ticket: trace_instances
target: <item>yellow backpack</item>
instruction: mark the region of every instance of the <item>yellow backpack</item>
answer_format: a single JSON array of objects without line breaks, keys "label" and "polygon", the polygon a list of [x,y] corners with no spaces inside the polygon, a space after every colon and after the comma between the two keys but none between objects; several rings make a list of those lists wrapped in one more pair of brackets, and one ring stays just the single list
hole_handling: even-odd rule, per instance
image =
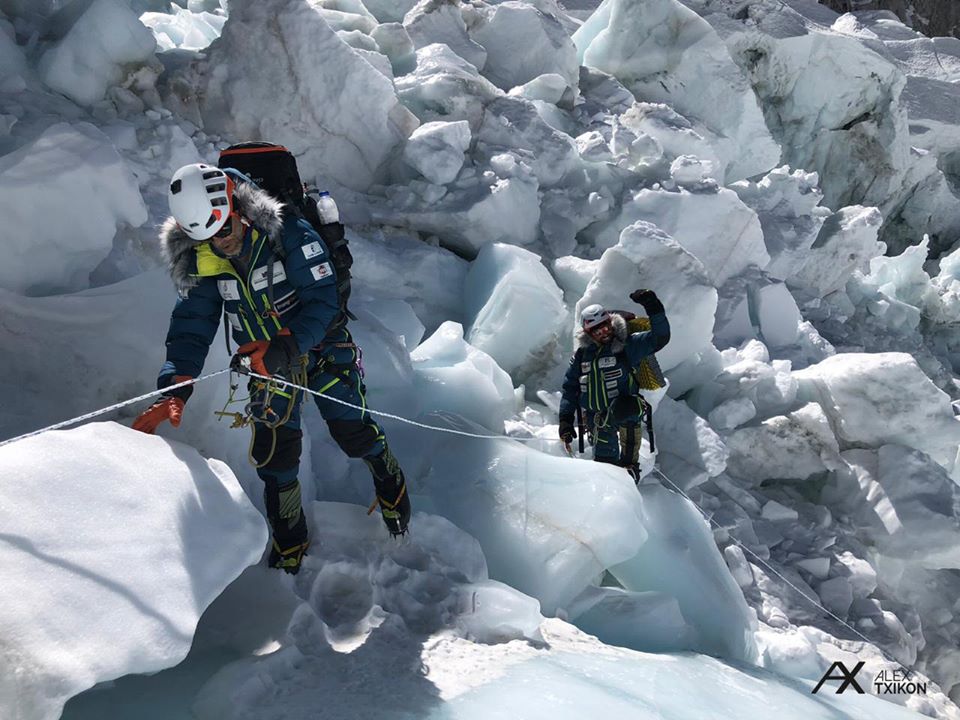
[{"label": "yellow backpack", "polygon": [[[666,381],[655,355],[649,355],[641,360],[640,364],[634,370],[634,378],[640,390],[657,390],[666,386]],[[624,317],[627,321],[627,330],[629,334],[651,330],[651,323],[648,317],[634,317]],[[630,313],[620,312],[621,316],[631,315]]]}]

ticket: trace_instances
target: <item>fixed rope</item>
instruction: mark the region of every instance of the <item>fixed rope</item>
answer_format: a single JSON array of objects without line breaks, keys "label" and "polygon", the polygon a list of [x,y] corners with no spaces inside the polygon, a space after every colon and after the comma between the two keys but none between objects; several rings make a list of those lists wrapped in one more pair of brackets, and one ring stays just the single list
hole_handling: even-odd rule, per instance
[{"label": "fixed rope", "polygon": [[[768,563],[718,523],[695,502],[690,496],[655,465],[653,471],[679,494],[691,503],[709,524],[726,533],[736,545],[755,559],[758,564],[784,582],[812,605],[835,620],[867,644],[877,648],[884,658],[908,671],[907,668],[855,628],[811,597]],[[354,404],[281,378],[266,376],[246,370],[243,374],[281,386],[294,388],[341,405],[424,429],[478,439],[495,440],[508,440],[520,442],[542,442],[542,438],[520,438],[503,435],[475,433],[425,424],[397,415]],[[184,381],[105,407],[101,409],[0,442],[0,447],[11,444],[51,431],[77,424],[145,400],[158,396],[178,388],[197,384],[232,371],[229,367],[200,377]]]},{"label": "fixed rope", "polygon": [[412,420],[394,414],[373,410],[368,407],[357,405],[295,383],[276,377],[266,376],[250,371],[243,371],[246,375],[266,381],[270,381],[279,386],[294,388],[335,403],[377,416],[386,418],[424,429],[458,435],[477,439],[500,440],[508,440],[520,442],[542,442],[544,438],[521,438],[498,434],[481,434],[430,425]]},{"label": "fixed rope", "polygon": [[154,397],[159,396],[172,390],[189,385],[193,385],[223,374],[229,372],[228,368],[201,377],[170,385],[164,388],[129,399],[92,412],[9,439],[0,441],[0,447],[42,434],[42,433],[59,429],[70,426]]},{"label": "fixed rope", "polygon": [[[354,404],[281,378],[261,375],[257,373],[244,371],[242,374],[272,383],[277,386],[294,388],[318,397],[377,416],[383,417],[424,429],[478,439],[497,440],[507,440],[519,442],[545,442],[543,438],[536,437],[528,438],[521,438],[504,435],[475,433],[425,424],[397,415]],[[203,376],[167,386],[162,389],[150,392],[71,419],[21,435],[0,442],[0,447],[33,437],[49,431],[56,430],[86,421],[133,404],[158,396],[178,388],[199,383],[226,373],[234,371],[229,367]]]},{"label": "fixed rope", "polygon": [[817,600],[812,598],[748,547],[736,538],[728,529],[723,527],[718,523],[707,513],[683,490],[655,465],[653,470],[679,494],[691,503],[700,513],[709,524],[726,533],[737,546],[750,555],[766,570],[782,580],[795,591],[814,606],[831,617],[867,644],[874,647],[889,661],[906,670],[910,670],[855,628],[825,607]]}]

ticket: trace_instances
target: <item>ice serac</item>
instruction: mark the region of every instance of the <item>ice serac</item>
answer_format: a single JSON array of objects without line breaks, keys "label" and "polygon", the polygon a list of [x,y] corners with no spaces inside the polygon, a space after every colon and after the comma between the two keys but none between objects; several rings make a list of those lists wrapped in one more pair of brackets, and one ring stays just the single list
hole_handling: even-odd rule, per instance
[{"label": "ice serac", "polygon": [[810,248],[817,239],[820,229],[830,214],[830,210],[819,206],[823,196],[817,186],[819,179],[816,173],[808,173],[802,170],[791,170],[789,166],[782,166],[771,171],[756,182],[745,180],[732,184],[731,188],[745,204],[757,213],[763,232],[763,237],[770,260],[764,269],[771,275],[782,280],[791,276],[806,257]]},{"label": "ice serac", "polygon": [[422,122],[468,120],[472,131],[479,129],[486,103],[504,93],[480,75],[475,67],[457,55],[445,44],[435,43],[416,50],[416,65],[414,71],[396,80],[397,93],[403,103]]},{"label": "ice serac", "polygon": [[843,208],[826,218],[815,241],[787,279],[790,284],[806,289],[818,297],[823,297],[834,291],[842,289],[855,270],[866,270],[870,260],[883,254],[886,245],[876,240],[883,221],[883,215],[875,207],[851,206]]},{"label": "ice serac", "polygon": [[504,421],[513,414],[514,396],[511,378],[488,354],[474,347],[464,340],[462,325],[447,320],[410,354],[419,394],[425,408],[431,411],[453,413],[496,432],[502,431]]},{"label": "ice serac", "polygon": [[[238,138],[268,138],[289,148],[297,158],[301,174],[308,182],[319,176],[330,176],[351,189],[363,190],[378,179],[392,150],[411,133],[418,123],[400,103],[390,81],[340,39],[323,18],[320,10],[305,0],[244,0],[230,4],[230,13],[221,36],[207,51],[207,59],[198,65],[197,92],[205,129]],[[258,46],[284,48],[284,52],[267,55],[250,51],[250,38],[257,38]]]},{"label": "ice serac", "polygon": [[717,291],[712,285],[703,263],[662,230],[649,222],[639,221],[624,229],[617,244],[604,252],[584,295],[577,304],[577,318],[582,309],[597,302],[609,309],[626,309],[642,315],[644,311],[629,300],[629,294],[638,287],[654,290],[663,302],[671,328],[671,342],[656,355],[663,370],[668,371],[710,344],[717,304]]},{"label": "ice serac", "polygon": [[683,402],[665,396],[660,401],[654,416],[660,466],[669,477],[684,490],[691,488],[721,474],[726,468],[729,452],[724,442],[705,420],[697,415]]},{"label": "ice serac", "polygon": [[725,438],[730,454],[727,469],[730,474],[757,484],[770,479],[786,479],[805,480],[814,475],[840,466],[838,445],[823,410],[815,402],[809,404],[788,415],[769,418],[758,426],[742,428]]},{"label": "ice serac", "polygon": [[267,539],[266,523],[244,494],[233,474],[223,462],[203,459],[193,448],[136,432],[113,423],[95,423],[73,430],[49,433],[0,448],[0,469],[5,480],[0,490],[0,564],[5,592],[18,600],[0,609],[4,651],[0,666],[0,707],[5,717],[50,720],[58,718],[67,699],[97,684],[130,673],[151,673],[177,664],[187,655],[201,613],[244,568],[259,560]]},{"label": "ice serac", "polygon": [[446,436],[434,443],[421,458],[419,493],[443,515],[479,540],[490,569],[490,576],[538,599],[548,614],[568,605],[606,568],[634,557],[647,535],[640,520],[641,502],[632,480],[621,468],[544,454],[517,442],[476,440]]},{"label": "ice serac", "polygon": [[464,120],[453,122],[428,122],[417,128],[408,139],[403,152],[404,160],[432,183],[442,185],[453,181],[464,164],[464,153],[469,147],[471,139],[470,125]]},{"label": "ice serac", "polygon": [[90,105],[103,98],[108,88],[123,79],[125,65],[144,62],[153,56],[156,46],[153,33],[141,23],[128,5],[117,0],[94,0],[68,31],[65,36],[43,55],[38,66],[39,74],[47,86],[82,105]]},{"label": "ice serac", "polygon": [[908,446],[926,453],[953,477],[958,480],[957,455],[960,444],[960,421],[954,415],[949,396],[935,386],[909,354],[891,352],[872,354],[848,353],[832,357],[793,374],[800,386],[799,398],[819,403],[830,420],[842,447],[874,447],[894,443]]},{"label": "ice serac", "polygon": [[684,190],[642,189],[626,199],[616,216],[602,227],[595,237],[597,246],[603,248],[613,246],[623,228],[636,221],[643,221],[654,224],[702,262],[713,284],[718,288],[729,279],[750,268],[764,268],[771,259],[764,244],[763,230],[756,213],[744,204],[733,191],[715,186],[699,192]]},{"label": "ice serac", "polygon": [[203,11],[197,12],[174,4],[170,6],[171,12],[147,12],[140,15],[140,21],[153,31],[159,50],[163,51],[175,49],[198,50],[205,48],[219,36],[226,18],[225,16]]},{"label": "ice serac", "polygon": [[877,450],[850,450],[842,454],[844,465],[825,492],[825,499],[856,517],[866,535],[870,537],[879,553],[930,569],[960,568],[960,552],[956,540],[960,527],[960,488],[941,467],[920,451],[895,444],[883,445]]},{"label": "ice serac", "polygon": [[751,662],[758,656],[753,634],[755,620],[715,543],[709,526],[693,504],[675,492],[656,485],[641,487],[641,522],[647,533],[647,538],[636,555],[628,561],[609,569],[627,590],[661,592],[675,598],[693,637],[693,645],[697,651],[732,660]]},{"label": "ice serac", "polygon": [[707,22],[675,0],[653,0],[641,3],[628,0],[605,0],[602,4],[573,36],[582,64],[610,73],[627,86],[638,100],[667,103],[685,115],[696,118],[710,128],[717,137],[718,152],[729,164],[723,181],[731,182],[768,171],[779,162],[780,149],[770,134],[750,83],[731,58],[724,43]]},{"label": "ice serac", "polygon": [[522,85],[545,73],[554,73],[561,76],[569,87],[577,88],[579,76],[579,65],[576,48],[559,20],[528,3],[509,0],[494,5],[486,22],[480,23],[472,33],[473,38],[482,45],[488,53],[486,63],[482,69],[483,74],[501,89],[506,90]]},{"label": "ice serac", "polygon": [[487,51],[469,35],[462,15],[459,2],[454,0],[421,0],[404,16],[403,25],[417,49],[435,43],[443,43],[455,53],[478,69],[482,68],[487,59]]},{"label": "ice serac", "polygon": [[497,243],[485,246],[471,265],[464,288],[466,317],[469,323],[467,342],[492,356],[502,368],[519,379],[536,368],[537,363],[548,360],[568,325],[568,313],[564,304],[562,292],[536,254],[515,246]]},{"label": "ice serac", "polygon": [[541,118],[533,102],[517,97],[499,97],[486,104],[482,123],[477,134],[478,144],[477,153],[480,158],[488,158],[504,152],[512,152],[529,165],[541,186],[550,187],[558,184],[570,173],[583,167],[576,144],[571,137],[554,129]]},{"label": "ice serac", "polygon": [[[134,175],[106,136],[92,125],[85,123],[70,124],[61,122],[52,125],[34,141],[0,158],[0,213],[13,231],[6,235],[7,260],[0,267],[0,287],[19,293],[42,294],[88,287],[90,273],[110,252],[116,232],[121,225],[138,226],[147,221],[147,212]],[[38,212],[39,208],[50,208],[50,212]],[[89,171],[92,164],[97,172]]]},{"label": "ice serac", "polygon": [[899,98],[906,82],[904,76],[894,63],[857,38],[843,36],[802,20],[791,10],[781,17],[766,17],[749,30],[731,25],[724,35],[731,54],[750,79],[763,106],[770,129],[783,146],[785,163],[819,173],[825,206],[836,208],[857,204],[880,206],[886,213],[907,199],[920,177],[909,177],[911,163],[907,110]]}]

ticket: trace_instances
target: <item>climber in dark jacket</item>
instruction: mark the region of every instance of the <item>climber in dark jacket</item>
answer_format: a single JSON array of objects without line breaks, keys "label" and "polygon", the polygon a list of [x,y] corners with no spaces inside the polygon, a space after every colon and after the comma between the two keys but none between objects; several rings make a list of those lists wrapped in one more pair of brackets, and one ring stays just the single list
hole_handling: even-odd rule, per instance
[{"label": "climber in dark jacket", "polygon": [[568,445],[575,437],[574,418],[578,403],[585,414],[586,426],[593,438],[595,461],[617,464],[627,468],[636,481],[639,473],[638,461],[642,428],[642,401],[635,371],[643,359],[661,350],[670,341],[670,327],[661,302],[652,290],[636,290],[629,297],[643,306],[649,317],[650,331],[629,333],[626,319],[617,313],[611,313],[599,305],[588,306],[581,314],[581,326],[577,333],[577,347],[565,376],[559,414],[559,437]]},{"label": "climber in dark jacket", "polygon": [[[224,312],[239,347],[233,361],[263,375],[290,378],[299,370],[311,389],[365,409],[365,389],[358,365],[358,353],[338,302],[336,272],[324,242],[309,223],[293,216],[282,218],[282,205],[240,173],[203,164],[183,166],[172,178],[169,194],[171,216],[161,230],[162,249],[180,297],[173,310],[166,341],[167,357],[158,377],[158,389],[199,376]],[[252,458],[265,485],[265,502],[273,540],[269,564],[295,574],[308,547],[307,526],[302,510],[298,474],[302,441],[300,424],[301,392],[268,390],[265,382],[250,380],[251,406],[256,409]],[[369,413],[314,396],[333,438],[348,456],[363,458],[372,473],[383,518],[392,535],[404,534],[411,511],[403,473],[386,443],[384,433]],[[133,428],[152,433],[164,419],[177,427],[192,385],[170,391],[137,419]]]}]

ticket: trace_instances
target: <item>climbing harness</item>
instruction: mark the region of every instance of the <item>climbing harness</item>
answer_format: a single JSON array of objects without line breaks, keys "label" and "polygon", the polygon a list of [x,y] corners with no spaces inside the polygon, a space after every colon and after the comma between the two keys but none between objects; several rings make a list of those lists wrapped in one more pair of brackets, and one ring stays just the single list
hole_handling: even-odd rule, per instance
[{"label": "climbing harness", "polygon": [[[284,389],[288,384],[273,376],[265,377],[258,381],[251,380],[248,386],[249,396],[244,399],[236,399],[236,394],[239,389],[239,383],[234,381],[231,373],[230,391],[223,410],[214,412],[218,417],[218,421],[226,417],[232,418],[231,428],[251,427],[251,437],[248,449],[248,460],[255,469],[262,469],[272,460],[276,451],[277,437],[277,429],[289,422],[298,402],[298,395],[309,381],[307,373],[307,356],[299,357],[299,366],[295,369],[291,366],[291,391],[287,393]],[[254,456],[254,449],[258,424],[271,434],[269,450],[264,459],[259,462]],[[250,358],[243,358],[238,366],[231,369],[238,375],[252,375],[249,371]],[[272,408],[276,397],[286,398],[286,409],[280,414]],[[229,406],[238,402],[246,402],[243,412],[226,410]]]}]

